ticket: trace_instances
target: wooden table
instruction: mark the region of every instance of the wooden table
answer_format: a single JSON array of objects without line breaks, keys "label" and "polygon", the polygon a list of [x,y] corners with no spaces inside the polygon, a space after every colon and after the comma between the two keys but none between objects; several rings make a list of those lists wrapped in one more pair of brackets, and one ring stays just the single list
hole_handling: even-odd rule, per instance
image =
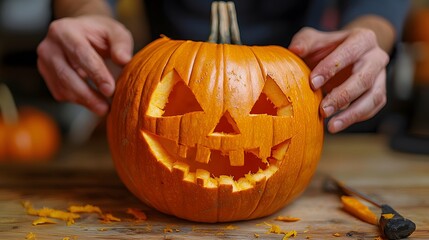
[{"label": "wooden table", "polygon": [[[429,156],[393,152],[388,146],[386,136],[361,134],[326,135],[323,155],[317,173],[304,194],[293,203],[272,216],[257,220],[230,223],[206,224],[190,222],[164,215],[142,204],[127,191],[118,178],[113,167],[106,142],[104,137],[92,139],[86,146],[65,146],[55,161],[46,164],[29,166],[0,165],[0,239],[24,239],[29,232],[35,233],[37,239],[102,239],[256,239],[255,234],[259,235],[259,239],[283,239],[284,234],[267,233],[270,224],[276,224],[286,231],[296,230],[298,234],[294,239],[373,239],[380,235],[377,227],[363,222],[343,211],[338,195],[323,192],[322,183],[326,175],[332,175],[354,187],[387,203],[417,224],[417,229],[410,239],[429,239]],[[36,208],[47,207],[65,210],[71,205],[93,204],[123,220],[121,222],[103,223],[99,220],[97,214],[85,214],[72,225],[68,226],[63,221],[53,224],[33,226],[31,222],[38,217],[27,215],[21,203],[24,200],[29,200]],[[125,212],[129,207],[142,209],[148,215],[148,220],[143,222],[133,222]],[[300,217],[300,221],[288,223],[273,220],[277,215]]]}]

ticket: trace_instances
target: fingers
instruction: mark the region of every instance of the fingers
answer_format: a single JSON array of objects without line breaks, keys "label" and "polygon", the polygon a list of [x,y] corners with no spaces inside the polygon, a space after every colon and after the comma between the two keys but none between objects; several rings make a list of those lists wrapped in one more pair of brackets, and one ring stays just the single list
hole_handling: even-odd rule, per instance
[{"label": "fingers", "polygon": [[377,47],[377,44],[375,35],[372,31],[368,30],[360,29],[358,30],[356,29],[349,32],[346,39],[342,43],[338,45],[334,51],[321,60],[313,70],[310,76],[311,82],[313,89],[317,89],[324,85],[331,78],[340,71],[349,65],[356,62],[361,58],[363,54],[367,53],[371,49]]},{"label": "fingers", "polygon": [[341,131],[348,127],[354,123],[366,120],[372,117],[383,108],[386,102],[386,92],[385,85],[386,73],[384,69],[376,78],[375,84],[371,89],[350,105],[347,109],[335,116],[330,119],[328,123],[328,128],[329,132],[334,133]]},{"label": "fingers", "polygon": [[[61,46],[67,59],[71,62],[77,64],[79,68],[83,69],[88,76],[94,82],[101,93],[107,97],[112,96],[114,89],[114,81],[113,77],[108,70],[101,57],[91,45],[84,34],[76,34],[72,31],[66,31],[64,25],[69,24],[75,24],[66,21],[74,21],[74,19],[64,19],[64,21],[58,21],[51,24],[48,35],[51,35]],[[81,27],[80,25],[75,27]]]},{"label": "fingers", "polygon": [[333,89],[330,93],[328,93],[321,103],[321,113],[323,117],[328,117],[340,110],[345,108],[363,94],[373,88],[378,77],[379,73],[383,71],[388,61],[388,56],[384,51],[378,48],[374,48],[363,56],[359,61],[354,64],[351,76],[342,84]]},{"label": "fingers", "polygon": [[340,112],[329,120],[328,129],[332,134],[343,130],[353,124],[357,122],[363,121],[368,119],[375,115],[386,103],[386,72],[385,67],[388,62],[388,54],[379,48],[374,48],[365,54],[354,64],[351,76],[343,83],[335,88],[322,100],[320,109],[322,116],[329,117],[340,111]]},{"label": "fingers", "polygon": [[60,47],[54,44],[49,44],[49,42],[44,42],[38,46],[38,54],[48,50],[45,48],[49,47],[50,56],[45,58],[46,54],[39,54],[38,63],[39,72],[44,76],[46,83],[54,98],[59,101],[70,101],[84,106],[99,115],[104,115],[107,111],[109,107],[107,100],[100,94],[96,92],[85,82],[81,78],[77,73],[65,60],[64,53],[62,52]]},{"label": "fingers", "polygon": [[[370,30],[357,28],[349,30],[333,32],[322,32],[309,28],[305,28],[296,34],[291,43],[289,49],[304,59],[304,60],[312,69],[310,76],[311,85],[314,90],[318,89],[325,85],[327,82],[334,87],[323,99],[320,106],[320,112],[323,117],[329,117],[333,116],[328,123],[328,130],[333,133],[340,131],[357,122],[366,120],[373,116],[384,106],[386,101],[385,68],[389,60],[388,54],[378,46],[377,40],[375,34]],[[335,81],[343,78],[343,75],[349,77],[342,82]],[[347,75],[342,74],[347,70]]]},{"label": "fingers", "polygon": [[327,117],[331,116],[339,111],[342,111],[333,117],[328,124],[328,129],[332,134],[343,130],[353,124],[357,122],[363,121],[368,119],[375,115],[386,103],[386,79],[385,68],[389,60],[388,54],[376,46],[364,54],[354,63],[351,76],[343,83],[335,88],[322,100],[320,109],[322,116]]},{"label": "fingers", "polygon": [[[105,63],[104,58],[112,58],[113,62],[120,65],[126,64],[132,57],[133,42],[131,34],[123,25],[109,18],[98,16],[86,16],[88,17],[68,18],[63,18],[55,21],[50,25],[48,33],[37,49],[38,57],[38,68],[53,96],[56,100],[63,101],[68,101],[83,105],[99,115],[103,115],[107,113],[109,106],[107,98],[113,95],[115,84],[114,78]],[[90,79],[91,84],[86,80]]]},{"label": "fingers", "polygon": [[[48,35],[60,44],[69,62],[74,64],[73,68],[78,72],[80,76],[85,76],[91,79],[95,84],[97,88],[104,96],[108,97],[112,96],[115,86],[114,78],[106,66],[103,57],[110,57],[116,63],[120,65],[126,64],[132,57],[133,42],[131,33],[121,24],[111,19],[93,16],[94,17],[83,17],[76,19],[67,18],[58,20],[51,24],[49,30]],[[74,31],[70,31],[71,27]]]}]

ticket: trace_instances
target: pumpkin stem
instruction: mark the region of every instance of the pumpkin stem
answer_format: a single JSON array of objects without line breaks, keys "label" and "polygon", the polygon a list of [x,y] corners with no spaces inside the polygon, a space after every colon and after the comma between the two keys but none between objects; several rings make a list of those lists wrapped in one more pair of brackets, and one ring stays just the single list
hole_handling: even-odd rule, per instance
[{"label": "pumpkin stem", "polygon": [[208,40],[209,42],[218,43],[231,44],[241,44],[240,34],[238,24],[234,2],[230,2],[216,1],[212,2],[211,11],[211,33]]},{"label": "pumpkin stem", "polygon": [[211,5],[211,32],[209,37],[208,42],[217,43],[218,39],[218,27],[219,23],[218,14],[218,2],[214,1]]},{"label": "pumpkin stem", "polygon": [[12,95],[9,88],[5,84],[1,83],[0,84],[0,113],[3,118],[3,119],[6,124],[12,124],[17,123],[19,118],[17,108]]}]

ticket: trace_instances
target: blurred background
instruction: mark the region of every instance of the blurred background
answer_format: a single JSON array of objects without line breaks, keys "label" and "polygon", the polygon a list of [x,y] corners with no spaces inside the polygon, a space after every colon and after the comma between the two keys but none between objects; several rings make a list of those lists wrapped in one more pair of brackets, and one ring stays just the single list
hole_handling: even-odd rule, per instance
[{"label": "blurred background", "polygon": [[[25,105],[31,105],[51,115],[59,125],[64,140],[73,144],[83,144],[96,134],[104,134],[103,119],[100,119],[81,107],[73,104],[56,102],[52,97],[37,69],[36,63],[37,59],[36,48],[45,35],[52,17],[50,4],[50,0],[1,0],[0,5],[0,82],[6,83],[11,90],[18,106]],[[394,150],[429,154],[429,1],[413,0],[411,9],[402,39],[395,52],[395,58],[390,62],[388,77],[388,104],[377,116],[370,120],[356,125],[344,132],[347,133],[368,132],[389,134],[389,144]],[[144,15],[144,7],[141,0],[120,0],[112,2],[116,10],[117,18],[125,24],[131,31],[136,42],[135,50],[142,48],[149,40],[149,36]],[[329,15],[324,18],[329,25]]]}]

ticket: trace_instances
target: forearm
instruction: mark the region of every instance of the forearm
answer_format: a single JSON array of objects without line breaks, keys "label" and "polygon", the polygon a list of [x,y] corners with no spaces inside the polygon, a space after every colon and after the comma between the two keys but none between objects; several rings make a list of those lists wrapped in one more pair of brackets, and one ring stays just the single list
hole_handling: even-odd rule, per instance
[{"label": "forearm", "polygon": [[393,47],[395,42],[395,38],[396,34],[394,26],[388,21],[382,17],[374,15],[366,15],[356,19],[345,26],[344,29],[361,28],[366,28],[372,30],[375,34],[379,45],[382,49],[388,53],[390,53]]},{"label": "forearm", "polygon": [[55,18],[72,17],[84,15],[97,15],[112,16],[112,10],[107,2],[103,0],[53,0],[53,9]]}]

